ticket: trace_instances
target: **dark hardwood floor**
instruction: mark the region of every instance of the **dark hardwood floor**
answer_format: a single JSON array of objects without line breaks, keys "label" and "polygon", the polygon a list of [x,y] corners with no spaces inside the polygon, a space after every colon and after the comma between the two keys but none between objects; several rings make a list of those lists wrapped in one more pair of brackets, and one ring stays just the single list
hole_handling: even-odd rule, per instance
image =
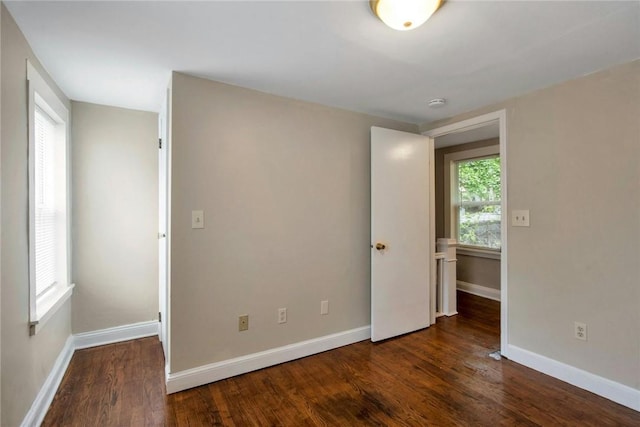
[{"label": "dark hardwood floor", "polygon": [[440,318],[434,327],[376,344],[365,341],[313,356],[170,395],[165,395],[162,350],[157,338],[148,338],[83,350],[76,352],[43,424],[47,426],[342,426],[372,425],[385,426],[536,426],[640,426],[640,413],[507,360],[495,361],[487,355],[499,347],[499,303],[459,292],[459,315],[449,318]]}]

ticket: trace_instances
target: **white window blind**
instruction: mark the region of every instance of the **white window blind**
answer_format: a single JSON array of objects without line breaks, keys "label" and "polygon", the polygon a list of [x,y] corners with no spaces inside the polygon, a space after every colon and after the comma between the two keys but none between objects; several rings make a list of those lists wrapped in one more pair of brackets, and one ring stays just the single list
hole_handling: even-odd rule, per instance
[{"label": "white window blind", "polygon": [[37,334],[71,296],[74,285],[70,280],[70,254],[68,205],[69,185],[68,179],[69,171],[68,139],[69,131],[69,113],[66,106],[31,63],[27,61],[28,112],[29,162],[29,323],[31,335]]},{"label": "white window blind", "polygon": [[36,296],[39,296],[55,285],[58,279],[57,263],[58,233],[56,206],[55,157],[56,129],[57,123],[45,112],[36,105],[34,126],[35,148],[35,239]]}]

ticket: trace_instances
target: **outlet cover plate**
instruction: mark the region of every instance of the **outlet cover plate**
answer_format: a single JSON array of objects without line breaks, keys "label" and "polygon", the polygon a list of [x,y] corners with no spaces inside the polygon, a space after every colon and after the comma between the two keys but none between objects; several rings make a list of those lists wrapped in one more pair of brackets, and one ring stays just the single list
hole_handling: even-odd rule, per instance
[{"label": "outlet cover plate", "polygon": [[281,324],[282,324],[287,322],[287,309],[285,308],[279,308],[278,313],[278,323]]},{"label": "outlet cover plate", "polygon": [[203,229],[204,227],[204,211],[202,210],[193,210],[192,213],[192,229]]},{"label": "outlet cover plate", "polygon": [[239,324],[238,322],[239,327],[239,331],[244,331],[248,330],[249,326],[249,316],[247,315],[242,315],[240,316],[239,317]]},{"label": "outlet cover plate", "polygon": [[579,322],[575,321],[577,322],[574,322],[574,334],[575,338],[580,340],[587,341],[587,326],[585,323]]},{"label": "outlet cover plate", "polygon": [[329,313],[329,302],[328,300],[324,300],[322,301],[321,302],[321,310],[320,314],[323,315],[328,315]]}]

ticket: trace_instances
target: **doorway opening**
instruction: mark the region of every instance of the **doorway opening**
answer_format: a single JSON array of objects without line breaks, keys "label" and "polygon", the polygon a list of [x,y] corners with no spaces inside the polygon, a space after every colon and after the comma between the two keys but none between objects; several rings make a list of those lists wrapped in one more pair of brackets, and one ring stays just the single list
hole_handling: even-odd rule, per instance
[{"label": "doorway opening", "polygon": [[502,110],[428,131],[423,134],[434,139],[434,164],[432,181],[435,195],[435,229],[437,238],[451,238],[457,240],[456,261],[458,305],[468,311],[464,315],[482,316],[483,306],[493,313],[499,313],[499,319],[487,319],[488,322],[499,323],[500,353],[507,357],[507,314],[508,310],[506,266],[507,250],[507,220],[506,113]]}]

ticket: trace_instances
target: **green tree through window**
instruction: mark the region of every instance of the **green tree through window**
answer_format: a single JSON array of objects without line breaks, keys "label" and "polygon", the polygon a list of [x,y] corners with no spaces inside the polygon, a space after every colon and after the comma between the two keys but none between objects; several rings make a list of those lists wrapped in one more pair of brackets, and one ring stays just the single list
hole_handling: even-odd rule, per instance
[{"label": "green tree through window", "polygon": [[458,234],[457,238],[460,244],[495,249],[501,249],[500,227],[501,223],[501,196],[500,173],[500,160],[499,156],[485,158],[457,161],[457,226]]}]

